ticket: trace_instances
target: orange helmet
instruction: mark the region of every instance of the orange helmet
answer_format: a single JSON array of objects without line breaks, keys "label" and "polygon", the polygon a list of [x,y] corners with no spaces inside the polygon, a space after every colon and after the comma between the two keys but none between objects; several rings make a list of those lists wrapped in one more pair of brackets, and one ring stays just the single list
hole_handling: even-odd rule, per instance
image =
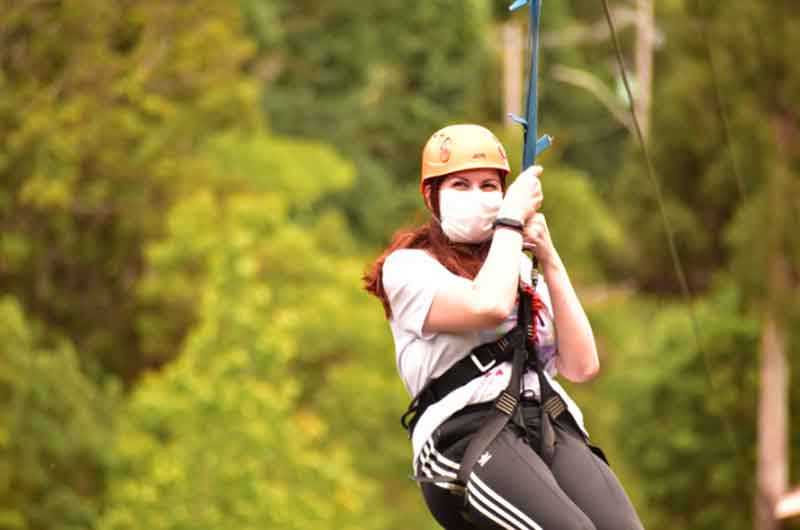
[{"label": "orange helmet", "polygon": [[469,124],[459,124],[445,127],[433,134],[424,147],[422,155],[420,190],[424,194],[424,184],[427,179],[433,178],[468,169],[491,168],[500,170],[503,182],[510,169],[505,150],[500,142],[492,132],[482,126]]}]

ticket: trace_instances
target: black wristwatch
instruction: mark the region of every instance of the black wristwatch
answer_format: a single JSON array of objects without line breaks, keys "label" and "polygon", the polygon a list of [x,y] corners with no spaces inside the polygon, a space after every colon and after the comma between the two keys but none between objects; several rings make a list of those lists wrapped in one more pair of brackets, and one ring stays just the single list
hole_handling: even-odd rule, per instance
[{"label": "black wristwatch", "polygon": [[504,217],[499,217],[495,219],[492,226],[494,230],[499,227],[509,228],[517,231],[521,234],[524,230],[524,226],[522,222],[516,219]]}]

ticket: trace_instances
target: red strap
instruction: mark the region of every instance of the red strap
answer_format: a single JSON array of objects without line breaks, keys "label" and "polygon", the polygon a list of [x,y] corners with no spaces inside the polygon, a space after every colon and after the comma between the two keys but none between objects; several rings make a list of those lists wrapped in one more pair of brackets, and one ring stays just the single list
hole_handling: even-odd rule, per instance
[{"label": "red strap", "polygon": [[538,341],[537,324],[539,316],[539,311],[545,307],[539,295],[535,291],[532,286],[521,282],[521,289],[529,295],[531,300],[531,313],[532,317],[531,321],[531,325],[528,330],[528,339],[530,344],[534,344]]}]

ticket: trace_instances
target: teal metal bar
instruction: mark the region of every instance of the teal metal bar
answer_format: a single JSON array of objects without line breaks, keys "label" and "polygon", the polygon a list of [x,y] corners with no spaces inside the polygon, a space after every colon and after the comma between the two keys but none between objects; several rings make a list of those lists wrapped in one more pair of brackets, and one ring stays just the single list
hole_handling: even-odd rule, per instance
[{"label": "teal metal bar", "polygon": [[523,170],[534,164],[537,156],[552,143],[552,138],[546,134],[537,140],[538,116],[538,66],[539,44],[539,31],[541,11],[541,0],[516,0],[508,9],[513,11],[528,4],[530,9],[529,39],[530,47],[530,71],[526,103],[526,114],[524,118],[512,115],[512,119],[524,127]]}]

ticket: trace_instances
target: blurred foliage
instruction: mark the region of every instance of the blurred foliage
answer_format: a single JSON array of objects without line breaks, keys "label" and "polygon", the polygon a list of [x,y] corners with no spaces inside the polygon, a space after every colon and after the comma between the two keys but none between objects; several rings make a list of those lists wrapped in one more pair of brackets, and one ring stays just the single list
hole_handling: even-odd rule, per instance
[{"label": "blurred foliage", "polygon": [[587,175],[568,166],[563,166],[548,172],[543,178],[547,191],[547,205],[542,208],[551,231],[551,237],[566,265],[568,263],[570,276],[575,280],[586,283],[599,282],[605,279],[604,270],[610,268],[631,253],[623,236],[622,228],[606,206],[599,198]]},{"label": "blurred foliage", "polygon": [[131,295],[143,270],[142,244],[162,231],[162,212],[184,191],[203,186],[205,158],[197,152],[207,138],[227,129],[250,129],[261,121],[254,107],[258,83],[241,73],[256,46],[236,29],[240,14],[228,4],[212,1],[193,2],[190,9],[181,2],[146,1],[111,3],[101,0],[58,2],[2,2],[3,22],[0,26],[0,165],[0,247],[3,257],[0,267],[0,288],[17,296],[24,306],[53,329],[71,337],[82,360],[94,373],[111,372],[129,379],[145,366],[165,362],[164,351],[148,351],[136,326],[144,302]]},{"label": "blurred foliage", "polygon": [[[484,116],[479,107],[486,85],[491,41],[489,8],[484,0],[426,2],[410,8],[405,2],[378,2],[354,3],[342,0],[278,0],[272,4],[281,28],[281,37],[264,37],[275,34],[277,30],[254,25],[256,38],[261,44],[259,56],[271,80],[262,102],[272,124],[277,132],[321,139],[331,143],[357,164],[357,194],[341,193],[333,203],[344,210],[357,233],[373,242],[387,238],[410,213],[417,201],[417,194],[408,185],[419,173],[419,154],[429,135],[452,120],[479,120]],[[257,0],[242,0],[249,14],[264,2]]]},{"label": "blurred foliage", "polygon": [[[164,370],[146,377],[138,386],[124,412],[118,436],[120,459],[111,476],[108,508],[98,528],[279,528],[296,529],[325,526],[340,528],[381,528],[382,514],[371,509],[376,486],[354,471],[352,462],[358,455],[342,442],[327,442],[328,421],[308,406],[307,395],[316,385],[305,385],[306,370],[295,370],[295,364],[334,363],[349,355],[347,322],[353,315],[336,310],[342,299],[335,294],[358,291],[341,272],[343,268],[354,275],[352,262],[326,250],[321,241],[330,236],[321,225],[304,228],[290,219],[292,208],[312,209],[316,197],[348,183],[353,171],[322,149],[259,138],[238,144],[227,139],[217,146],[221,162],[230,158],[243,161],[238,173],[234,167],[225,182],[232,184],[218,194],[200,190],[179,202],[167,218],[168,235],[147,249],[152,263],[148,288],[173,300],[191,296],[197,315],[178,360]],[[296,185],[313,181],[313,191]],[[260,162],[258,172],[249,171],[252,162]],[[190,289],[169,290],[168,286],[191,286]],[[301,156],[307,165],[295,163]]]},{"label": "blurred foliage", "polygon": [[616,386],[627,390],[620,398],[620,408],[625,411],[616,427],[623,454],[637,465],[639,474],[659,479],[643,482],[642,489],[645,504],[658,515],[651,522],[651,528],[710,528],[723,526],[732,529],[750,529],[752,503],[728,504],[725,499],[752,499],[755,487],[751,471],[755,465],[755,433],[758,390],[758,366],[752,353],[758,350],[759,330],[758,321],[742,316],[741,294],[734,286],[723,289],[696,310],[701,332],[699,351],[685,308],[678,306],[648,311],[651,323],[641,327],[643,339],[627,342],[635,347],[624,353],[627,362],[626,370],[618,374]]},{"label": "blurred foliage", "polygon": [[100,390],[81,371],[75,350],[66,339],[54,340],[46,338],[41,324],[29,319],[13,297],[1,297],[0,302],[0,336],[4,340],[0,358],[0,529],[40,529],[69,530],[87,528],[93,524],[100,507],[99,500],[104,489],[103,474],[113,456],[108,450],[111,440],[114,411],[119,394],[112,385]]},{"label": "blurred foliage", "polygon": [[[708,289],[717,270],[732,266],[749,287],[747,294],[759,297],[765,286],[764,264],[771,253],[785,254],[797,275],[800,268],[800,246],[789,229],[800,221],[800,204],[793,198],[800,197],[800,157],[797,127],[800,111],[796,98],[789,97],[800,83],[800,70],[785,51],[800,44],[796,23],[800,8],[796,2],[782,0],[742,4],[733,9],[702,0],[688,0],[659,12],[659,26],[665,35],[666,49],[656,56],[656,80],[654,87],[652,150],[682,257],[693,266],[688,270],[690,282],[698,289]],[[614,201],[627,204],[621,211],[628,225],[637,227],[636,238],[642,257],[642,265],[632,272],[643,285],[658,290],[677,290],[677,281],[670,281],[669,256],[659,219],[654,214],[656,206],[653,191],[642,176],[643,166],[638,161],[621,172]],[[784,232],[789,239],[772,243],[764,234]],[[783,173],[785,178],[775,179],[776,173]],[[780,153],[782,143],[786,143],[785,153]],[[768,188],[778,183],[777,192]]]},{"label": "blurred foliage", "polygon": [[[427,3],[257,0],[218,2],[60,0],[44,2],[0,0],[0,339],[0,529],[242,528],[436,529],[409,474],[411,449],[398,420],[409,399],[396,374],[390,334],[379,304],[360,290],[362,268],[398,227],[423,218],[417,187],[420,148],[433,131],[451,122],[478,121],[495,129],[519,169],[520,130],[497,123],[501,118],[501,44],[496,32],[505,21],[527,22],[526,12],[507,13],[507,2],[476,0]],[[615,104],[624,105],[609,41],[592,30],[603,25],[601,6],[596,0],[545,3],[540,80],[541,131],[554,135],[556,145],[542,156],[547,224],[592,319],[604,374],[587,385],[566,385],[582,406],[592,438],[606,450],[649,529],[734,530],[751,526],[758,357],[762,311],[769,300],[792,335],[790,352],[800,349],[800,246],[791,229],[800,223],[799,68],[791,53],[798,43],[798,6],[789,0],[727,5],[700,0],[660,1],[650,146],[681,257],[697,300],[699,350],[669,255],[657,203],[636,144],[593,94],[562,81],[556,67],[579,68],[610,88]],[[787,272],[787,287],[766,300],[776,255]],[[619,32],[631,65],[634,31],[623,22]],[[792,458],[800,455],[800,430],[792,423]],[[800,385],[791,386],[792,413],[799,409]]]}]

